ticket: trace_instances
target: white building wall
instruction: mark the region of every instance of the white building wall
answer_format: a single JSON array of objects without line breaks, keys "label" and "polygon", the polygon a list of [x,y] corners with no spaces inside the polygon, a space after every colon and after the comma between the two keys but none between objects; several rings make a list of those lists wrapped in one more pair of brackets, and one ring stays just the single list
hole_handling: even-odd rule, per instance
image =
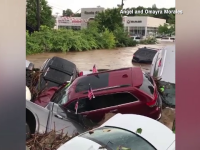
[{"label": "white building wall", "polygon": [[147,26],[150,27],[160,27],[158,26],[163,25],[167,22],[166,21],[165,19],[155,18],[151,17],[147,17]]},{"label": "white building wall", "polygon": [[129,27],[143,27],[147,25],[147,17],[146,16],[142,17],[144,16],[140,16],[136,17],[138,16],[134,16],[132,17],[124,17],[124,26]]},{"label": "white building wall", "polygon": [[[87,20],[95,18],[96,15],[100,12],[104,11],[104,8],[100,7],[96,7],[98,8],[81,8],[81,19],[89,21]],[[88,23],[86,22],[82,22],[81,24],[81,28],[86,28]]]},{"label": "white building wall", "polygon": [[126,30],[128,31],[130,35],[133,33],[139,34],[140,35],[142,34],[143,36],[147,36],[151,34],[157,34],[157,30],[160,25],[164,25],[165,22],[166,24],[166,20],[164,19],[157,18],[145,16],[136,16],[130,17],[132,16],[128,17],[130,16],[124,16],[123,19],[123,23]]}]

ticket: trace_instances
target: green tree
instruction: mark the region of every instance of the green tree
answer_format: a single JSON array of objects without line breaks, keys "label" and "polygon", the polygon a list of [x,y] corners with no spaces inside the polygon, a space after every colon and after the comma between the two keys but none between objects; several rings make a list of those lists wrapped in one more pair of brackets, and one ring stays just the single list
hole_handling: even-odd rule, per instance
[{"label": "green tree", "polygon": [[76,13],[72,15],[74,16],[72,17],[81,17],[81,13]]},{"label": "green tree", "polygon": [[171,24],[175,25],[175,15],[173,14],[169,14],[169,17],[168,22]]},{"label": "green tree", "polygon": [[112,9],[106,9],[105,11],[101,12],[95,17],[95,21],[98,23],[98,27],[100,31],[105,31],[106,27],[109,31],[113,32],[117,27],[119,27],[123,28],[122,19],[122,17],[120,13],[120,9],[118,8],[114,8]]},{"label": "green tree", "polygon": [[156,4],[153,4],[152,7],[152,9],[157,9],[157,8]]},{"label": "green tree", "polygon": [[[55,23],[55,19],[52,15],[52,8],[49,6],[48,5],[46,0],[40,0],[40,25],[44,25],[50,27],[50,28],[54,27]],[[36,0],[27,0],[26,16],[26,20],[27,24],[28,24],[35,29],[36,29],[37,24],[37,20],[36,15],[37,9]]]},{"label": "green tree", "polygon": [[160,25],[158,28],[158,33],[163,34],[169,34],[169,25],[167,24],[163,24],[165,25]]},{"label": "green tree", "polygon": [[73,15],[73,11],[70,9],[66,9],[68,10],[63,10],[63,16],[68,16],[68,17]]},{"label": "green tree", "polygon": [[166,23],[162,26],[161,24],[158,28],[158,33],[166,35],[170,35],[175,34],[175,27],[172,23],[171,25]]}]

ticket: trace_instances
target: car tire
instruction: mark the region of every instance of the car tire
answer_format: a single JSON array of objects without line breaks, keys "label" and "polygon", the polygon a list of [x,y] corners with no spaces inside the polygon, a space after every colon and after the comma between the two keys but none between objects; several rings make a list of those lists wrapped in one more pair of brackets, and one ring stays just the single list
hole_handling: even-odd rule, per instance
[{"label": "car tire", "polygon": [[26,140],[30,139],[31,135],[31,133],[29,125],[26,123]]}]

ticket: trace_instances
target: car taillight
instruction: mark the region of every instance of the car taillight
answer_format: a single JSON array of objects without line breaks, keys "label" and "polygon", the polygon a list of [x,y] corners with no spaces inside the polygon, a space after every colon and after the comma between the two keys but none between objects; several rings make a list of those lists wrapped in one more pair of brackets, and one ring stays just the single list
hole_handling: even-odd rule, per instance
[{"label": "car taillight", "polygon": [[162,61],[162,59],[160,59],[158,66],[159,67],[161,67]]},{"label": "car taillight", "polygon": [[154,100],[151,101],[146,103],[149,107],[153,107],[156,106],[157,100],[157,98],[158,96],[156,92],[154,95]]},{"label": "car taillight", "polygon": [[80,71],[79,76],[83,76],[83,72],[81,72]]}]

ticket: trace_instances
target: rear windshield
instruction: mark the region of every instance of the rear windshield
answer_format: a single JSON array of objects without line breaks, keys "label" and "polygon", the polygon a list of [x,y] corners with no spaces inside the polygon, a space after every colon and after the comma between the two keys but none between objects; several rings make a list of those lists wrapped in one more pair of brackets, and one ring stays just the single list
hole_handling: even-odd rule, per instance
[{"label": "rear windshield", "polygon": [[138,135],[129,131],[123,129],[111,127],[100,127],[102,128],[95,129],[92,134],[90,131],[83,134],[79,136],[93,141],[101,145],[103,147],[99,149],[107,148],[105,149],[112,150],[124,149],[131,150],[156,150],[153,146],[144,139]]},{"label": "rear windshield", "polygon": [[89,84],[90,84],[92,89],[98,89],[108,87],[109,81],[109,74],[107,73],[102,73],[98,74],[85,76],[78,80],[75,91],[76,93],[84,91],[87,91],[89,88]]},{"label": "rear windshield", "polygon": [[154,94],[154,90],[153,81],[151,77],[147,74],[144,73],[143,76],[143,83],[140,87],[139,89],[146,93],[147,94],[151,96],[155,95]]}]

